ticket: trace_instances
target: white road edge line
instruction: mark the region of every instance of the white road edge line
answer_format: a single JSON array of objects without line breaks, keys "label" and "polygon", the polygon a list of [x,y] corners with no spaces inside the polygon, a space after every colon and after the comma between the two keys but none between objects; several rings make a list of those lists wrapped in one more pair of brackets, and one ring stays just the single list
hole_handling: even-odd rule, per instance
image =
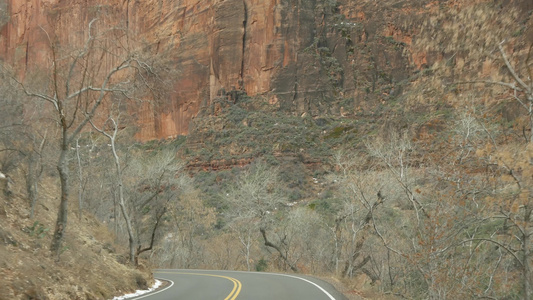
[{"label": "white road edge line", "polygon": [[139,297],[134,298],[134,300],[136,299],[140,299],[152,296],[159,293],[164,291],[170,288],[174,285],[174,282],[172,280],[159,278],[153,278],[155,279],[167,281],[169,281],[171,284],[167,287],[156,292],[150,293],[147,294]]},{"label": "white road edge line", "polygon": [[307,282],[313,285],[319,289],[325,294],[332,300],[336,300],[332,295],[319,285],[307,279],[296,276],[284,274],[270,273],[262,273],[265,274],[281,276],[284,276],[299,279]]}]

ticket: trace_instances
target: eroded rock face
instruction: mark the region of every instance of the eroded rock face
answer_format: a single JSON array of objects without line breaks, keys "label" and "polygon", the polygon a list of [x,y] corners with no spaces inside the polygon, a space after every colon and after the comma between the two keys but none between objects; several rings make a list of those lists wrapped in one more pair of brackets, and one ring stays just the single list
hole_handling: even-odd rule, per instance
[{"label": "eroded rock face", "polygon": [[[89,22],[95,18],[104,19],[109,25],[124,26],[132,32],[137,43],[145,45],[155,54],[167,53],[169,67],[178,71],[173,80],[173,92],[168,99],[157,105],[145,103],[133,109],[139,129],[137,137],[141,140],[158,139],[188,134],[189,122],[217,97],[233,91],[244,92],[251,96],[262,95],[266,101],[284,111],[297,115],[308,114],[315,116],[325,114],[348,115],[356,111],[373,111],[376,106],[400,95],[409,77],[419,71],[429,68],[440,60],[450,59],[457,50],[422,46],[419,39],[439,26],[439,19],[451,10],[461,11],[484,1],[449,1],[445,3],[428,0],[397,1],[349,0],[328,1],[322,0],[185,0],[177,1],[165,0],[127,1],[111,0],[0,0],[0,59],[14,66],[21,76],[35,67],[48,61],[49,45],[45,32],[57,36],[62,43],[80,47],[86,38]],[[512,1],[520,9],[531,8],[531,1]]]},{"label": "eroded rock face", "polygon": [[[271,104],[294,114],[304,114],[339,113],[340,107],[334,102],[355,92],[357,83],[352,71],[355,60],[347,61],[347,41],[340,28],[352,32],[356,26],[340,17],[354,7],[348,0],[344,8],[327,4],[332,1],[264,0],[155,1],[113,1],[93,0],[85,1],[33,0],[29,1],[11,0],[2,0],[9,13],[3,13],[0,46],[0,56],[23,74],[34,66],[46,62],[49,49],[44,31],[50,31],[64,43],[81,46],[87,35],[88,24],[92,19],[105,17],[111,25],[126,26],[138,39],[152,48],[154,53],[169,52],[171,57],[169,61],[179,74],[174,79],[174,92],[169,99],[155,107],[147,102],[134,109],[139,127],[138,139],[145,140],[187,134],[190,120],[204,107],[208,106],[214,98],[235,90],[246,92],[250,96],[263,95]],[[402,61],[397,65],[403,68],[406,61]]]},{"label": "eroded rock face", "polygon": [[144,104],[137,109],[137,118],[140,129],[138,136],[142,140],[168,137],[187,133],[189,121],[196,115],[201,107],[206,105],[217,96],[233,90],[245,90],[250,96],[271,92],[273,79],[282,69],[295,62],[302,43],[300,36],[303,31],[308,31],[303,42],[308,44],[312,39],[313,15],[313,1],[306,1],[303,5],[296,1],[225,0],[195,1],[190,0],[176,1],[112,1],[2,0],[0,18],[1,22],[0,57],[13,66],[22,74],[39,64],[46,63],[49,47],[45,32],[56,35],[62,43],[81,46],[87,35],[88,23],[95,18],[106,18],[113,25],[125,26],[137,36],[138,40],[148,44],[157,52],[170,51],[172,67],[179,71],[174,84],[175,92],[168,101],[159,105],[154,112],[152,105]]}]

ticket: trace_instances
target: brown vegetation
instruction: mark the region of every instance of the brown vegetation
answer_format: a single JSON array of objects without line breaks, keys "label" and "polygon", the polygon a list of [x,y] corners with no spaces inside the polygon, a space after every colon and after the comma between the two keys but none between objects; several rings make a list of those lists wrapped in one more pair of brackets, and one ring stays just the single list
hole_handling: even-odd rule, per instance
[{"label": "brown vegetation", "polygon": [[57,179],[47,178],[41,185],[40,200],[34,217],[30,218],[29,204],[24,191],[23,178],[15,175],[11,195],[0,194],[1,205],[0,212],[0,299],[107,299],[139,289],[146,289],[153,281],[149,270],[144,266],[137,270],[126,265],[127,259],[123,245],[115,243],[117,237],[109,231],[107,227],[90,214],[85,214],[79,222],[71,222],[66,237],[66,241],[62,250],[62,261],[56,262],[49,249],[55,217],[55,208],[58,204],[57,197]]}]

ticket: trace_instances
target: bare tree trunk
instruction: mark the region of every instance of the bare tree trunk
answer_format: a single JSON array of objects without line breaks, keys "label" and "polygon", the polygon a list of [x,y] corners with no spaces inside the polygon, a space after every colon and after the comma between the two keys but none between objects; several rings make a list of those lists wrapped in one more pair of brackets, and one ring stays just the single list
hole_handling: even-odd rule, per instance
[{"label": "bare tree trunk", "polygon": [[251,234],[251,230],[248,230],[245,236],[241,236],[239,235],[238,237],[241,243],[244,248],[244,253],[247,267],[247,271],[251,271],[250,257],[251,239],[252,239]]},{"label": "bare tree trunk", "polygon": [[247,268],[248,271],[251,271],[250,258],[251,239],[251,232],[249,231],[247,236],[246,239],[245,243],[242,244],[245,246],[245,253]]},{"label": "bare tree trunk", "polygon": [[124,191],[122,179],[122,172],[119,157],[116,151],[115,144],[116,131],[118,130],[115,125],[115,132],[111,140],[112,150],[115,162],[116,171],[117,177],[117,183],[119,191],[119,205],[124,218],[126,222],[127,229],[129,238],[129,248],[130,262],[135,265],[135,243],[132,225],[131,224],[131,219],[125,205],[124,196]]},{"label": "bare tree trunk", "polygon": [[232,231],[234,231],[242,247],[241,251],[245,258],[247,269],[249,271],[251,271],[251,263],[250,265],[251,257],[250,259],[251,253],[252,237],[252,233],[255,229],[249,224],[238,223],[235,225],[231,225],[229,226]]},{"label": "bare tree trunk", "polygon": [[77,139],[76,142],[76,154],[78,166],[78,178],[79,182],[78,193],[78,219],[81,220],[82,216],[83,196],[84,192],[83,183],[83,174],[81,160],[79,150],[79,139]]},{"label": "bare tree trunk", "polygon": [[47,135],[46,132],[40,144],[36,154],[30,150],[29,158],[28,163],[28,171],[26,175],[26,180],[27,190],[30,201],[30,218],[34,218],[35,208],[36,204],[38,195],[38,187],[43,170],[42,155],[43,149],[46,142],[46,137]]},{"label": "bare tree trunk", "polygon": [[[67,158],[68,146],[66,142],[66,137],[63,137],[63,141],[57,168],[59,173],[61,189],[61,196],[55,228],[54,235],[52,239],[51,248],[52,253],[59,259],[59,255],[61,254],[61,247],[63,240],[67,224],[68,200],[69,193],[68,184],[69,174],[68,169]],[[63,133],[66,135],[66,132]]]},{"label": "bare tree trunk", "polygon": [[121,210],[123,216],[126,223],[129,241],[129,256],[131,264],[135,264],[136,260],[135,247],[135,241],[131,219],[126,207],[125,203],[124,194],[124,190],[122,178],[122,171],[120,161],[120,159],[116,150],[116,139],[118,132],[118,120],[116,121],[110,117],[107,121],[110,121],[113,126],[113,133],[109,134],[102,129],[97,128],[92,122],[90,122],[93,127],[94,128],[105,136],[110,140],[112,152],[114,158],[115,168],[117,179],[117,183],[119,194],[119,206]]},{"label": "bare tree trunk", "polygon": [[116,236],[118,236],[118,223],[119,215],[117,207],[117,199],[116,192],[114,191],[112,191],[111,196],[112,194],[113,202],[113,208],[114,226],[114,231]]},{"label": "bare tree trunk", "polygon": [[0,193],[3,193],[7,188],[7,176],[3,173],[0,170]]},{"label": "bare tree trunk", "polygon": [[526,224],[523,229],[522,242],[522,248],[523,275],[523,279],[524,299],[530,299],[533,295],[533,287],[531,281],[531,256],[530,237],[530,233],[527,226],[531,220],[532,209],[530,205],[526,205],[524,209],[524,224]]},{"label": "bare tree trunk", "polygon": [[160,221],[162,217],[166,212],[166,208],[164,208],[160,214],[156,216],[156,221],[155,223],[152,231],[150,243],[148,247],[142,248],[140,244],[139,245],[134,259],[134,263],[137,267],[138,263],[138,259],[140,254],[147,251],[152,251],[155,240],[155,234],[159,225],[160,225]]},{"label": "bare tree trunk", "polygon": [[344,216],[340,216],[335,219],[335,227],[333,228],[329,228],[332,230],[334,238],[335,246],[334,251],[335,273],[337,275],[339,271],[340,258],[341,256],[343,242],[342,239],[342,229],[341,224],[345,218],[349,215],[342,215]]},{"label": "bare tree trunk", "polygon": [[287,257],[283,252],[280,247],[274,244],[267,239],[266,232],[264,228],[260,228],[260,231],[263,237],[265,246],[270,247],[274,249],[278,252],[280,256],[289,266],[291,270],[295,272],[299,272],[298,268],[295,266],[290,262],[289,261]]},{"label": "bare tree trunk", "polygon": [[35,163],[34,159],[33,154],[30,154],[30,156],[28,160],[28,168],[26,176],[26,187],[28,195],[30,202],[30,218],[34,218],[35,207],[37,200],[37,189],[36,191],[37,185],[35,175]]},{"label": "bare tree trunk", "polygon": [[361,254],[361,250],[364,244],[364,238],[361,238],[360,240],[356,242],[355,247],[346,263],[342,273],[342,277],[344,278],[348,277],[352,277],[354,272],[359,268],[363,267],[369,260],[371,256],[368,256],[364,258],[362,263],[360,263],[356,267],[355,262],[360,255]]},{"label": "bare tree trunk", "polygon": [[530,101],[529,124],[530,122],[530,134],[529,141],[526,142],[532,143],[533,141],[533,107],[533,99],[531,99]]}]

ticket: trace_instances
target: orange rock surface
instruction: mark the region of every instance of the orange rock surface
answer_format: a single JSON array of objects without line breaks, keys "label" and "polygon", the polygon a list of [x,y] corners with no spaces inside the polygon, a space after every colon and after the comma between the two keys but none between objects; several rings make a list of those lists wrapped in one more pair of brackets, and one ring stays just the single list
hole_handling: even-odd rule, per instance
[{"label": "orange rock surface", "polygon": [[[178,71],[172,83],[174,91],[167,100],[156,106],[146,102],[133,109],[138,127],[137,139],[144,140],[167,138],[187,134],[191,120],[217,97],[233,90],[245,91],[249,96],[263,95],[265,101],[285,111],[298,115],[307,114],[314,116],[324,113],[339,113],[346,110],[335,103],[347,98],[353,98],[355,107],[367,107],[370,100],[385,101],[375,95],[396,96],[391,86],[406,79],[415,72],[432,66],[435,62],[452,57],[457,50],[421,43],[421,37],[431,42],[443,26],[452,28],[456,22],[448,22],[457,12],[486,1],[452,1],[444,6],[435,1],[372,1],[338,0],[338,6],[327,7],[331,1],[261,0],[146,0],[142,1],[122,0],[0,0],[0,60],[12,65],[20,76],[49,61],[49,44],[45,31],[71,47],[81,47],[86,39],[89,22],[95,18],[103,19],[111,26],[124,26],[132,33],[138,45],[146,45],[154,54],[170,53],[169,67]],[[513,1],[517,9],[504,12],[523,11],[533,8],[530,1]],[[524,35],[532,33],[526,30]]]},{"label": "orange rock surface", "polygon": [[173,1],[117,1],[90,0],[85,1],[37,0],[3,0],[4,14],[10,16],[0,24],[0,58],[15,67],[19,75],[24,76],[25,72],[40,64],[45,63],[48,58],[48,41],[44,31],[55,34],[62,43],[81,46],[87,35],[88,25],[91,20],[102,15],[113,25],[124,25],[141,40],[161,51],[172,51],[174,67],[180,72],[174,83],[176,91],[166,103],[156,111],[152,111],[151,105],[143,104],[137,113],[139,129],[138,138],[143,140],[187,134],[189,121],[195,116],[202,105],[206,105],[223,90],[244,89],[251,96],[271,91],[272,75],[296,59],[297,41],[283,28],[281,12],[287,9],[279,1],[244,0],[219,0],[199,1],[195,0]]}]

